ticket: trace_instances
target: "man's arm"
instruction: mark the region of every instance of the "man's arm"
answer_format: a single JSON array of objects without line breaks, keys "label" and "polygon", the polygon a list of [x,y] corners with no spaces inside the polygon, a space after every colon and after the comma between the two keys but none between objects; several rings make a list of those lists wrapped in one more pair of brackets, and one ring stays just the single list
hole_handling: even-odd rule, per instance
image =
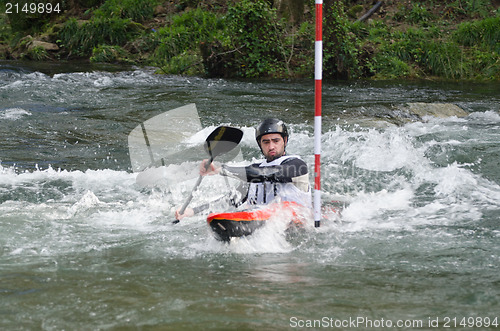
[{"label": "man's arm", "polygon": [[287,183],[288,182],[294,182],[294,179],[308,174],[308,168],[305,162],[298,158],[291,158],[286,160],[280,165],[265,167],[259,167],[259,164],[255,164],[245,167],[230,167],[223,164],[221,174],[231,176],[247,182],[265,182],[263,181]]}]

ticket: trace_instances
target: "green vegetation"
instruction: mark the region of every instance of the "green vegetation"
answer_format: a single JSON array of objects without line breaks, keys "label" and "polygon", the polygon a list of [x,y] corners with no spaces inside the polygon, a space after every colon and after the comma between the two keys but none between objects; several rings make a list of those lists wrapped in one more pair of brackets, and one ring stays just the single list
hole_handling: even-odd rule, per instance
[{"label": "green vegetation", "polygon": [[10,25],[8,24],[6,15],[0,15],[0,40],[4,40],[4,41],[9,39],[9,37],[12,33]]},{"label": "green vegetation", "polygon": [[97,47],[94,47],[92,51],[92,55],[90,58],[90,62],[99,62],[114,63],[119,62],[124,63],[128,63],[132,64],[133,62],[128,59],[128,55],[126,51],[120,46],[115,46],[101,45]]},{"label": "green vegetation", "polygon": [[[32,13],[0,14],[0,58],[22,58],[40,61],[47,60],[84,58],[94,62],[113,62],[157,66],[162,73],[174,74],[199,75],[211,77],[240,77],[244,78],[265,77],[312,77],[314,70],[314,0],[231,0],[227,1],[207,0],[63,0],[63,12],[47,14]],[[324,79],[349,79],[368,78],[377,79],[420,78],[500,80],[500,12],[497,0],[432,0],[408,1],[386,0],[380,10],[366,21],[355,21],[372,6],[373,2],[368,0],[325,1],[323,30],[324,50]],[[52,50],[30,43],[35,40],[58,44]],[[5,8],[6,0],[0,0],[0,4]],[[55,5],[57,0],[48,0]]]},{"label": "green vegetation", "polygon": [[282,47],[283,28],[278,19],[275,11],[269,7],[268,3],[261,1],[242,0],[241,2],[229,8],[225,19],[229,33],[228,37],[231,48],[238,51],[234,53],[233,59],[231,61],[231,67],[236,68],[238,76],[257,77],[270,73],[275,73],[280,71],[279,66],[286,61],[281,52]]},{"label": "green vegetation", "polygon": [[420,23],[426,26],[428,22],[434,19],[433,15],[429,12],[425,6],[419,3],[413,3],[410,8],[403,4],[398,5],[398,11],[394,15],[394,20],[402,22],[407,22],[415,24],[419,24]]},{"label": "green vegetation", "polygon": [[334,2],[329,10],[325,12],[324,19],[329,23],[324,25],[324,34],[323,38],[324,46],[324,71],[331,73],[333,78],[339,78],[348,79],[361,77],[362,66],[360,64],[361,41],[351,32],[351,23],[344,13],[344,6],[342,2]]},{"label": "green vegetation", "polygon": [[199,72],[201,63],[200,43],[207,43],[215,41],[221,34],[223,26],[219,17],[214,13],[197,8],[197,9],[187,11],[182,14],[177,14],[172,17],[171,24],[161,28],[156,31],[152,39],[154,44],[151,49],[154,49],[152,59],[157,66],[160,66],[165,73],[174,73]]},{"label": "green vegetation", "polygon": [[481,47],[500,53],[500,16],[497,16],[478,21],[461,23],[458,27],[457,31],[454,34],[454,40],[459,44],[471,47]]},{"label": "green vegetation", "polygon": [[73,18],[68,20],[64,25],[58,35],[60,44],[71,52],[79,56],[88,56],[94,47],[106,45],[121,46],[125,44],[130,39],[139,34],[141,27],[139,24],[133,22],[129,19],[115,18],[106,18],[96,17],[89,21],[82,23]]},{"label": "green vegetation", "polygon": [[144,22],[153,18],[154,14],[154,7],[158,2],[155,0],[108,0],[94,12],[94,17],[106,19],[107,18],[114,18],[129,19],[135,22],[140,23]]},{"label": "green vegetation", "polygon": [[475,21],[460,23],[456,31],[452,32],[435,25],[429,25],[425,27],[409,27],[405,30],[390,29],[375,22],[362,27],[358,27],[357,33],[359,37],[366,34],[364,46],[371,44],[376,44],[374,55],[368,62],[368,66],[375,78],[422,77],[434,76],[449,79],[500,79],[500,16]]}]

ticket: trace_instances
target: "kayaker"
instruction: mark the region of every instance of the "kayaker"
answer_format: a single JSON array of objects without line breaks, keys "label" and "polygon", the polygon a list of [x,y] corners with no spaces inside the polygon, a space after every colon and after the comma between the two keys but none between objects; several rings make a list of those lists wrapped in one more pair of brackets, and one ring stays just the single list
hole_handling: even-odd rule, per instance
[{"label": "kayaker", "polygon": [[[264,205],[278,201],[293,201],[303,206],[311,208],[311,194],[307,164],[298,156],[285,154],[289,138],[288,130],[283,121],[275,118],[267,118],[256,129],[256,141],[266,160],[243,167],[234,167],[225,165],[217,166],[212,163],[208,169],[206,169],[207,160],[203,160],[200,166],[200,176],[219,174],[225,176],[230,176],[248,182],[249,186],[246,195],[236,206],[246,203],[253,205]],[[180,215],[178,209],[175,215],[177,219],[189,216],[208,208],[208,204],[194,208],[187,208],[184,214]]]}]

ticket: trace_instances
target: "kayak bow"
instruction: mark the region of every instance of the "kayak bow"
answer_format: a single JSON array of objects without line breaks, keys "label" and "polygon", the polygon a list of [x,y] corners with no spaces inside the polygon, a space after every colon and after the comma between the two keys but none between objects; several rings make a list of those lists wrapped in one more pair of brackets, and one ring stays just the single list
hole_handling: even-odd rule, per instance
[{"label": "kayak bow", "polygon": [[207,222],[214,233],[216,238],[219,240],[228,242],[233,237],[241,237],[250,235],[257,229],[261,227],[274,216],[287,210],[292,212],[292,220],[291,224],[297,226],[301,226],[302,222],[294,209],[301,206],[295,202],[285,201],[286,202],[272,204],[261,209],[257,209],[234,212],[222,213],[212,213],[208,215]]}]

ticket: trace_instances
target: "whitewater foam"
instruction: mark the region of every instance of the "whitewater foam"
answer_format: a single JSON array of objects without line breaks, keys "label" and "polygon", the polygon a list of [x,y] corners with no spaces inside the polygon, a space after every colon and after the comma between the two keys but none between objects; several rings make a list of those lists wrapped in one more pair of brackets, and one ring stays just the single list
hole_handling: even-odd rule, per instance
[{"label": "whitewater foam", "polygon": [[4,110],[0,110],[0,119],[11,120],[18,120],[26,116],[30,116],[33,114],[32,113],[22,108],[9,108]]}]

